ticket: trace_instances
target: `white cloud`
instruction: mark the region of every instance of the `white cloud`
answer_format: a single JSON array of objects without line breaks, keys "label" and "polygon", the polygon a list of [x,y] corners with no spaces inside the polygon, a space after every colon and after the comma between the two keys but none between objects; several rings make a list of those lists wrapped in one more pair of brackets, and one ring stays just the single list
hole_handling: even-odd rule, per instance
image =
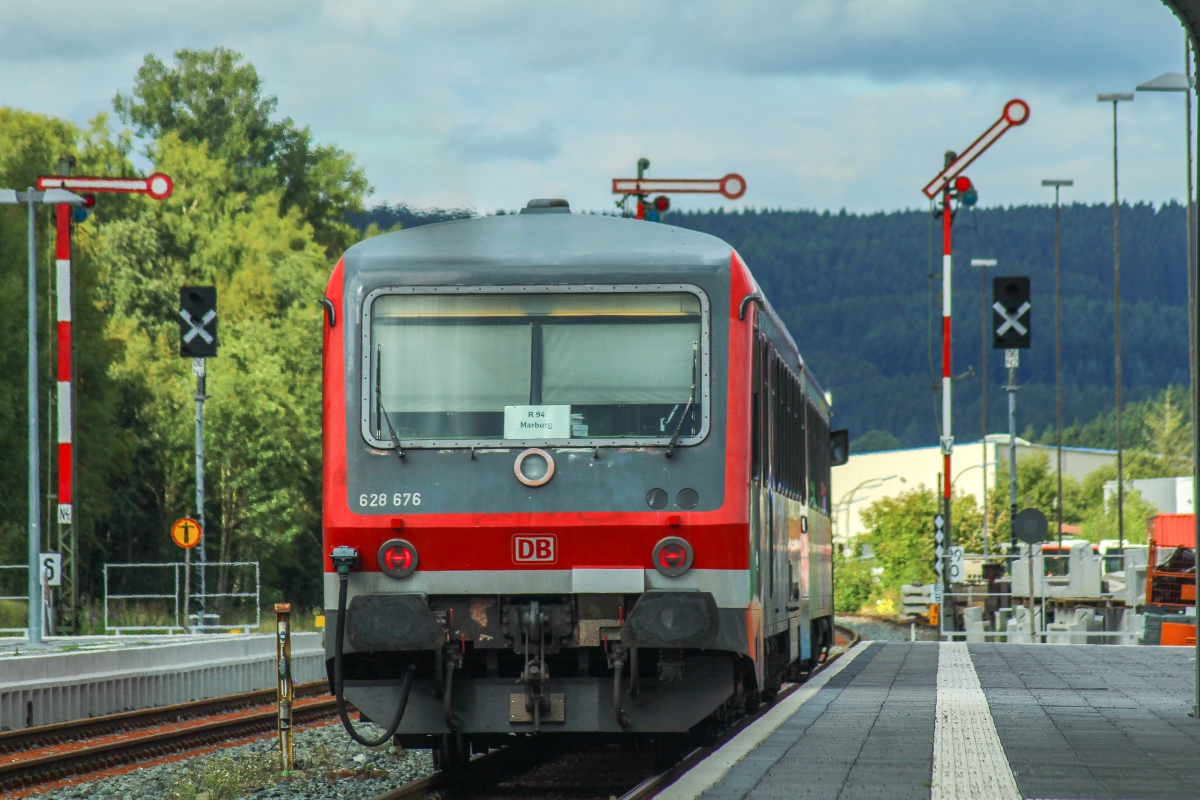
[{"label": "white cloud", "polygon": [[[233,47],[255,64],[287,115],[356,154],[383,200],[435,205],[515,208],[533,196],[565,196],[578,208],[609,208],[609,179],[631,173],[637,157],[650,157],[653,176],[713,178],[734,170],[746,175],[749,190],[740,205],[872,210],[924,205],[920,189],[937,170],[944,149],[961,150],[998,116],[1005,100],[1020,95],[1033,107],[1030,123],[1011,132],[970,171],[986,205],[1046,201],[1041,177],[1073,177],[1072,199],[1103,202],[1111,192],[1111,110],[1093,99],[1098,91],[1126,90],[1163,71],[1182,69],[1182,30],[1159,0],[1014,0],[1004,3],[963,3],[950,0],[763,0],[753,3],[675,0],[572,5],[546,0],[424,3],[347,0],[229,2],[185,6],[144,1],[113,4],[68,0],[52,5],[0,1],[0,66],[7,77],[1,103],[85,121],[130,85],[143,56],[150,51],[167,60],[176,48]],[[1121,110],[1122,188],[1128,198],[1161,201],[1183,195],[1183,99],[1177,95],[1141,95]],[[679,198],[675,207],[711,207],[715,199]]]}]

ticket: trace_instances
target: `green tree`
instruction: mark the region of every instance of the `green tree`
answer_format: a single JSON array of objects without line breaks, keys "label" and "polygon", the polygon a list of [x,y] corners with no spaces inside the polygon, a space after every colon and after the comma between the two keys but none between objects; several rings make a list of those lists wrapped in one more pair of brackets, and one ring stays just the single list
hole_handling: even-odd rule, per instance
[{"label": "green tree", "polygon": [[[1144,544],[1147,540],[1147,532],[1150,521],[1159,513],[1149,502],[1143,499],[1139,491],[1128,486],[1124,494],[1123,517],[1124,541],[1135,544]],[[1118,512],[1116,498],[1112,497],[1107,502],[1103,502],[1090,510],[1081,527],[1081,537],[1090,541],[1115,540],[1119,538]]]},{"label": "green tree", "polygon": [[860,558],[859,553],[847,548],[846,551],[837,550],[834,555],[834,604],[836,612],[852,614],[859,612],[872,598],[875,588],[875,582],[870,570],[871,561]]},{"label": "green tree", "polygon": [[[1051,467],[1049,452],[1039,450],[1019,458],[1017,468],[1017,509],[1036,508],[1042,512],[1050,523],[1050,531],[1056,531],[1058,486],[1056,474]],[[988,506],[990,538],[993,543],[1002,544],[1010,541],[1011,535],[1009,475],[1008,463],[998,465],[995,487],[989,492]],[[1088,507],[1081,484],[1071,476],[1063,474],[1063,522],[1067,525],[1079,525],[1085,517]]]},{"label": "green tree", "polygon": [[291,118],[271,119],[279,103],[274,95],[265,94],[257,70],[237,52],[221,47],[205,51],[182,49],[175,52],[173,65],[169,66],[152,54],[145,57],[130,94],[118,93],[113,102],[115,110],[142,136],[157,141],[173,133],[185,144],[207,143],[210,152],[233,167],[237,189],[253,195],[276,192],[281,212],[295,207],[312,227],[315,239],[334,253],[353,243],[358,237],[345,220],[347,212],[362,212],[362,199],[371,190],[365,176],[350,155],[335,146],[314,144],[310,128],[298,126]]},{"label": "green tree", "polygon": [[[923,485],[903,493],[874,501],[860,513],[868,532],[852,542],[855,549],[860,551],[862,543],[869,545],[874,555],[875,566],[883,568],[875,597],[882,592],[895,592],[904,583],[928,583],[934,580],[934,518],[940,509],[941,497],[932,489]],[[956,493],[952,500],[953,544],[963,546],[969,552],[981,552],[982,515],[972,495]]]},{"label": "green tree", "polygon": [[188,283],[213,283],[218,289],[222,347],[219,356],[208,361],[210,399],[206,405],[206,467],[208,536],[211,558],[227,561],[255,557],[273,570],[297,566],[292,546],[302,537],[311,543],[320,524],[320,440],[319,436],[321,311],[318,304],[330,266],[309,225],[295,207],[281,214],[277,192],[253,197],[237,190],[237,175],[228,163],[209,154],[206,143],[186,143],[172,132],[154,146],[155,165],[176,178],[176,192],[164,203],[144,204],[135,216],[101,226],[97,250],[105,272],[98,303],[109,313],[109,337],[121,343],[121,354],[111,370],[140,402],[138,418],[154,469],[152,479],[161,524],[193,510],[191,364],[177,355],[176,287]]},{"label": "green tree", "polygon": [[853,439],[850,448],[852,453],[871,452],[900,449],[904,446],[899,439],[889,432],[880,430],[872,430]]},{"label": "green tree", "polygon": [[[127,436],[118,421],[121,411],[120,397],[105,371],[112,350],[102,333],[104,323],[87,300],[97,281],[88,246],[95,229],[95,219],[76,227],[73,258],[74,302],[75,484],[76,527],[85,534],[79,546],[87,548],[87,531],[119,501],[120,493],[113,489],[131,476]],[[9,268],[0,273],[0,335],[7,344],[0,351],[0,476],[12,490],[0,496],[0,563],[24,562],[27,510],[27,432],[26,376],[27,208],[3,206],[0,211],[0,257]],[[102,113],[84,129],[58,119],[10,108],[0,108],[0,185],[23,188],[33,185],[37,176],[54,173],[60,155],[77,156],[77,171],[102,175],[127,174],[129,138],[113,135]],[[56,474],[55,421],[50,405],[55,397],[56,345],[53,295],[55,261],[52,213],[46,206],[36,206],[40,415],[41,419],[42,546],[57,547],[57,526],[52,515]],[[122,197],[96,211],[100,214],[114,214],[127,205]]]}]

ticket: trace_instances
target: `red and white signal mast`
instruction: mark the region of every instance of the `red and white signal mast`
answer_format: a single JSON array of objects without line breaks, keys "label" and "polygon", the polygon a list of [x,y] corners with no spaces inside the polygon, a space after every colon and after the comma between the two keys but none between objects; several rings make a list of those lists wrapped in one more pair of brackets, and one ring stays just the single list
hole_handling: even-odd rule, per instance
[{"label": "red and white signal mast", "polygon": [[36,183],[37,190],[65,189],[84,196],[84,206],[73,210],[69,204],[57,204],[56,210],[57,380],[57,439],[58,445],[57,518],[59,526],[59,547],[63,554],[64,596],[62,606],[68,626],[74,623],[76,576],[73,500],[73,440],[71,242],[71,227],[72,217],[81,222],[96,203],[95,193],[145,194],[156,200],[166,200],[174,190],[170,176],[160,173],[144,178],[69,176],[70,167],[74,165],[74,157],[64,156],[59,162],[60,175],[38,177]]},{"label": "red and white signal mast", "polygon": [[940,441],[944,464],[943,475],[943,508],[945,531],[950,532],[951,489],[952,485],[951,458],[953,446],[951,406],[952,379],[951,366],[952,228],[953,215],[952,200],[958,200],[960,205],[973,206],[977,200],[977,193],[971,181],[961,173],[1009,129],[1023,124],[1028,120],[1030,112],[1028,104],[1018,98],[1006,103],[1001,117],[994,123],[960,155],[950,152],[945,153],[945,167],[922,191],[931,201],[941,194],[941,212],[943,233],[942,298],[943,307],[942,394],[942,432]]},{"label": "red and white signal mast", "polygon": [[[746,190],[745,178],[734,172],[717,179],[650,179],[643,177],[650,164],[648,159],[642,158],[637,161],[637,178],[614,178],[612,182],[612,193],[623,197],[616,205],[627,213],[627,203],[631,197],[637,199],[634,218],[657,222],[670,207],[670,201],[665,193],[678,194],[720,194],[728,199],[735,200],[743,196]],[[662,193],[648,204],[646,199],[654,192]]]}]

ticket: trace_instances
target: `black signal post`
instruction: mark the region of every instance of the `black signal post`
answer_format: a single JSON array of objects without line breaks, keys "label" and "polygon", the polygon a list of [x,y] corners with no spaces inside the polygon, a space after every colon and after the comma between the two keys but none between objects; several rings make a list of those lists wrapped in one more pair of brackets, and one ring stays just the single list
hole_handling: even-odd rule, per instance
[{"label": "black signal post", "polygon": [[1017,515],[1016,403],[1016,393],[1018,389],[1015,380],[1020,350],[1029,348],[1031,343],[1031,323],[1030,278],[1023,276],[994,277],[993,284],[993,349],[1005,349],[1005,365],[1008,369],[1008,384],[1004,387],[1008,395],[1010,516],[1010,552],[1016,549],[1017,537],[1012,522]]},{"label": "black signal post", "polygon": [[[216,357],[219,344],[217,333],[217,294],[215,286],[185,286],[180,289],[180,357],[192,358],[192,370],[196,380],[194,399],[196,404],[195,429],[195,462],[197,519],[203,531],[205,526],[204,450],[203,445],[203,405],[206,398],[206,358]],[[198,564],[200,589],[198,602],[199,626],[204,626],[206,606],[205,546],[203,537],[199,544]]]}]

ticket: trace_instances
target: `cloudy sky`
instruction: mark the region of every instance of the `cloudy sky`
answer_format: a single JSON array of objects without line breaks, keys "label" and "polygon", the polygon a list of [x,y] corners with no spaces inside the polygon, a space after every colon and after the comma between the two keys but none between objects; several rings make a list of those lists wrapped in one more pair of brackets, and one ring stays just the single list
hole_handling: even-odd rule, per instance
[{"label": "cloudy sky", "polygon": [[[609,2],[346,0],[208,0],[197,3],[0,0],[0,103],[85,122],[128,86],[145,53],[167,59],[175,49],[228,46],[254,62],[284,113],[355,154],[376,189],[372,200],[423,206],[469,206],[481,211],[519,207],[530,197],[563,196],[577,209],[611,208],[610,178],[631,175],[638,156],[651,159],[651,177],[715,177],[739,171],[749,183],[744,199],[724,205],[870,211],[922,206],[921,188],[937,172],[946,149],[962,150],[998,117],[1006,100],[1023,97],[1032,108],[1030,123],[1011,131],[970,170],[985,206],[1047,201],[1041,178],[1073,178],[1077,185],[1063,197],[1095,202],[1111,198],[1111,105],[1096,103],[1097,92],[1127,91],[1162,72],[1183,70],[1183,32],[1160,0],[802,0]],[[1122,197],[1160,202],[1184,196],[1183,95],[1139,93],[1135,103],[1121,105]],[[719,199],[700,197],[676,205],[714,207]]]}]

